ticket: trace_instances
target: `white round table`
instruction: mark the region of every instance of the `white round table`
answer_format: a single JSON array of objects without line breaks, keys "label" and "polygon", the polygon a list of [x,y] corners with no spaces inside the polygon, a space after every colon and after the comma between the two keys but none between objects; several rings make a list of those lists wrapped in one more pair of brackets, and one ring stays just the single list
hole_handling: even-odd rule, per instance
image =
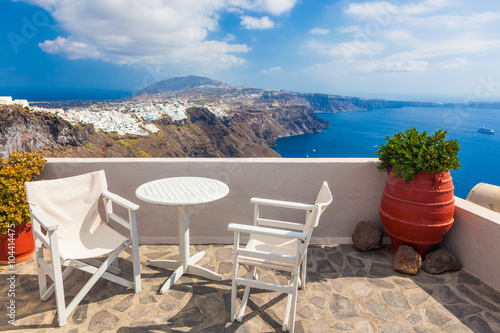
[{"label": "white round table", "polygon": [[204,250],[190,257],[189,248],[189,205],[199,204],[211,202],[225,197],[229,192],[228,186],[222,182],[210,178],[194,177],[173,177],[152,181],[144,184],[138,187],[135,193],[138,198],[144,201],[155,204],[164,205],[178,205],[179,245],[179,260],[154,260],[150,262],[152,266],[168,269],[175,269],[175,271],[160,289],[161,294],[167,291],[184,273],[188,273],[219,281],[221,280],[221,275],[199,266],[195,265],[204,255]]}]

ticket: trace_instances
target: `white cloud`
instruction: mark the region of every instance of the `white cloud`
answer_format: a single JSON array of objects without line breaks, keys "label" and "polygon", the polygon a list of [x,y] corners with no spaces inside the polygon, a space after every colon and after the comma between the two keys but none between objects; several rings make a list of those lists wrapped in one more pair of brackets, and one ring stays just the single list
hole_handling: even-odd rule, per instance
[{"label": "white cloud", "polygon": [[397,42],[404,42],[413,41],[414,39],[413,35],[407,31],[401,30],[390,30],[384,32],[383,35],[387,40],[389,40]]},{"label": "white cloud", "polygon": [[222,41],[225,42],[232,42],[236,40],[236,36],[233,34],[229,33],[224,37],[223,36]]},{"label": "white cloud", "polygon": [[266,74],[275,73],[277,72],[281,72],[282,71],[281,67],[277,66],[275,67],[273,67],[267,70],[261,70],[261,73]]},{"label": "white cloud", "polygon": [[368,42],[357,41],[337,43],[321,43],[315,40],[309,40],[304,46],[304,48],[315,53],[318,53],[322,55],[334,57],[343,57],[348,60],[351,58],[356,57],[362,55],[373,55],[381,53],[385,48],[383,44],[377,42],[367,41]]},{"label": "white cloud", "polygon": [[464,58],[458,57],[451,60],[441,63],[440,67],[446,69],[454,69],[462,67],[466,65],[467,64],[467,60]]},{"label": "white cloud", "polygon": [[233,6],[232,10],[244,9],[259,12],[268,12],[274,15],[280,15],[290,11],[296,4],[298,0],[228,0],[228,3]]},{"label": "white cloud", "polygon": [[330,31],[331,30],[322,28],[316,27],[312,29],[311,28],[310,33],[314,34],[325,35],[326,35],[330,33]]},{"label": "white cloud", "polygon": [[450,1],[444,0],[426,0],[419,3],[412,2],[401,5],[396,5],[386,1],[365,2],[359,3],[353,3],[343,9],[345,13],[362,19],[389,20],[395,15],[399,16],[416,15],[429,13],[448,6],[451,4]]},{"label": "white cloud", "polygon": [[[230,11],[238,11],[243,15],[247,10],[278,15],[288,12],[296,5],[296,0],[119,0],[103,0],[99,1],[89,0],[70,1],[64,0],[21,0],[43,8],[50,13],[64,34],[52,40],[47,40],[39,44],[44,52],[60,54],[71,59],[80,59],[84,58],[97,59],[119,64],[140,65],[170,64],[224,67],[242,64],[246,60],[241,56],[252,49],[245,44],[233,44],[236,36],[229,34],[219,40],[208,40],[208,33],[219,29],[219,13]],[[248,22],[248,28],[269,28],[275,26],[268,16]]]},{"label": "white cloud", "polygon": [[243,16],[241,19],[241,26],[246,29],[260,29],[258,30],[270,29],[274,28],[274,22],[271,20],[266,16],[259,18],[248,16]]}]

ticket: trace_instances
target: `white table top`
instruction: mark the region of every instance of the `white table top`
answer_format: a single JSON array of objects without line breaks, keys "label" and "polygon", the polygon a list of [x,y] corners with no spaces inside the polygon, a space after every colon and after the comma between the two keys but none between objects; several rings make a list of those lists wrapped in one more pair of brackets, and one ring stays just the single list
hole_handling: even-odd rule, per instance
[{"label": "white table top", "polygon": [[229,189],[227,185],[220,181],[208,178],[196,177],[173,177],[152,181],[144,184],[138,187],[135,193],[138,198],[142,200],[150,203],[166,205],[188,205],[205,203],[217,200],[223,198],[229,193]]}]

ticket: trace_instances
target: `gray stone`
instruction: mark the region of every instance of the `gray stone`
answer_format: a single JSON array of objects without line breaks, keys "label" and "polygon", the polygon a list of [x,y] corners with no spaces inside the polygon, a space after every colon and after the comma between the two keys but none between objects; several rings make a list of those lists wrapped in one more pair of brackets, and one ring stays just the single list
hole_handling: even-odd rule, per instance
[{"label": "gray stone", "polygon": [[363,322],[359,322],[356,328],[356,332],[363,333],[373,333],[372,327],[371,327],[370,323],[366,321],[361,321]]},{"label": "gray stone", "polygon": [[141,320],[149,318],[152,311],[152,308],[150,307],[142,307],[137,309],[131,310],[127,313],[130,317],[136,320]]},{"label": "gray stone", "polygon": [[75,324],[82,324],[87,319],[88,303],[83,301],[76,307],[76,308],[72,316],[72,322]]},{"label": "gray stone", "polygon": [[341,319],[353,317],[358,317],[359,315],[354,302],[343,296],[337,294],[333,294],[330,306],[330,310],[333,316],[337,319]]},{"label": "gray stone", "polygon": [[389,324],[391,325],[387,325],[379,326],[381,333],[407,333],[409,332],[398,325],[394,324]]},{"label": "gray stone", "polygon": [[458,305],[445,305],[445,308],[456,317],[459,318],[464,318],[477,313],[481,311],[482,309],[478,307],[468,304],[460,304]]},{"label": "gray stone", "polygon": [[465,301],[457,296],[448,286],[441,286],[438,291],[438,294],[440,298],[443,302],[447,304],[464,303]]},{"label": "gray stone", "polygon": [[216,257],[217,261],[227,260],[232,258],[233,254],[233,248],[231,247],[222,247],[224,248],[217,249],[216,252]]},{"label": "gray stone", "polygon": [[378,287],[389,289],[393,289],[395,287],[393,284],[382,279],[368,279],[368,283],[369,282],[373,284]]},{"label": "gray stone", "polygon": [[451,271],[459,270],[461,266],[457,259],[446,249],[441,249],[434,251],[427,254],[423,264],[423,269],[427,272],[431,274],[439,274],[444,272]]},{"label": "gray stone", "polygon": [[392,316],[391,315],[384,305],[372,299],[370,299],[365,302],[365,304],[368,310],[378,317],[383,319],[387,321],[393,320]]},{"label": "gray stone", "polygon": [[317,266],[316,271],[319,273],[337,273],[336,269],[335,269],[329,261],[325,259],[321,259],[317,261]]},{"label": "gray stone", "polygon": [[141,296],[140,297],[140,303],[143,304],[148,304],[155,303],[157,302],[156,298],[152,295],[143,295]]},{"label": "gray stone", "polygon": [[481,281],[472,275],[466,272],[460,271],[458,277],[458,283],[464,283],[470,285],[480,285],[481,283]]},{"label": "gray stone", "polygon": [[405,308],[410,309],[411,308],[408,303],[408,302],[404,294],[400,292],[392,291],[384,291],[383,290],[382,295],[387,304],[396,307]]},{"label": "gray stone", "polygon": [[431,308],[427,308],[429,309],[426,309],[426,314],[429,321],[431,323],[438,326],[442,326],[452,319],[443,311]]},{"label": "gray stone", "polygon": [[352,236],[353,245],[357,249],[361,251],[366,251],[380,248],[382,243],[382,236],[383,234],[381,228],[377,225],[371,222],[361,221],[357,225]]},{"label": "gray stone", "polygon": [[421,257],[411,246],[407,245],[400,245],[393,257],[393,264],[395,270],[406,274],[415,275],[419,272],[422,265],[422,261]]},{"label": "gray stone", "polygon": [[365,266],[364,262],[361,260],[357,258],[355,258],[351,256],[347,256],[347,259],[350,265],[354,268],[364,268]]},{"label": "gray stone", "polygon": [[201,312],[197,307],[192,307],[187,309],[186,309],[181,312],[180,317],[184,326],[193,327],[201,324],[207,320],[207,319]]},{"label": "gray stone", "polygon": [[134,294],[131,295],[130,294],[112,308],[116,310],[122,312],[130,308],[132,304],[132,299],[133,301]]},{"label": "gray stone", "polygon": [[335,252],[327,254],[327,257],[331,262],[337,266],[341,267],[343,266],[344,258],[342,252]]},{"label": "gray stone", "polygon": [[414,331],[417,333],[433,333],[428,330],[424,328],[418,327],[414,327]]},{"label": "gray stone", "polygon": [[422,320],[422,317],[417,313],[412,313],[411,315],[407,317],[407,320],[410,324],[415,325],[419,324]]},{"label": "gray stone", "polygon": [[352,270],[349,266],[346,266],[343,271],[342,274],[343,277],[354,277],[354,274]]},{"label": "gray stone", "polygon": [[355,277],[364,277],[368,275],[368,274],[365,270],[361,269],[358,269],[355,273]]},{"label": "gray stone", "polygon": [[430,295],[429,292],[427,292],[423,290],[419,290],[410,294],[409,295],[410,300],[412,301],[415,306],[418,306],[429,298]]},{"label": "gray stone", "polygon": [[371,292],[372,288],[368,285],[366,283],[360,282],[356,282],[358,283],[354,283],[352,286],[353,293],[357,296],[366,296]]},{"label": "gray stone", "polygon": [[491,310],[495,312],[499,312],[500,311],[497,307],[486,301],[473,292],[464,285],[461,285],[457,286],[457,289],[466,296],[477,304],[478,304]]},{"label": "gray stone", "polygon": [[219,264],[218,273],[222,275],[224,274],[231,273],[233,269],[233,265],[232,262],[220,262]]},{"label": "gray stone", "polygon": [[173,311],[177,308],[175,304],[168,302],[163,302],[158,305],[162,310],[169,312],[169,311]]},{"label": "gray stone", "polygon": [[301,318],[306,319],[310,319],[314,320],[316,317],[316,312],[312,310],[309,306],[305,305],[307,306],[302,306],[298,307],[297,311],[297,315]]},{"label": "gray stone", "polygon": [[373,262],[370,268],[369,275],[379,277],[387,277],[393,275],[394,269],[393,271],[393,266],[385,264],[375,262],[374,264]]},{"label": "gray stone", "polygon": [[[467,327],[462,324],[456,324],[452,325],[448,325],[444,327],[444,331],[445,331],[448,333],[471,333],[472,331]],[[480,333],[482,332],[477,332]]]},{"label": "gray stone", "polygon": [[93,332],[101,332],[107,330],[116,331],[119,325],[119,318],[105,310],[103,310],[93,315],[91,319],[88,327],[88,331]]},{"label": "gray stone", "polygon": [[462,321],[465,325],[473,331],[475,332],[488,333],[494,333],[494,332],[491,328],[488,323],[481,318],[477,316],[474,316],[463,319]]},{"label": "gray stone", "polygon": [[334,329],[344,331],[352,331],[354,328],[354,323],[352,322],[336,322],[333,326]]},{"label": "gray stone", "polygon": [[325,298],[321,297],[313,297],[308,299],[309,303],[310,303],[321,309],[324,309],[325,301],[326,301]]}]

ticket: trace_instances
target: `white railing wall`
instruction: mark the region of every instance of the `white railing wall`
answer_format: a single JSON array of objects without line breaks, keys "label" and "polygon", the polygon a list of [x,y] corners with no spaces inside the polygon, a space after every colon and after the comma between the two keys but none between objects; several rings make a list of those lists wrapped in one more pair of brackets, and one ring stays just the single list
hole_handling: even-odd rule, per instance
[{"label": "white railing wall", "polygon": [[314,231],[313,242],[323,244],[348,243],[357,223],[363,220],[380,223],[378,210],[385,181],[386,173],[377,169],[378,159],[284,159],[278,158],[234,159],[202,158],[128,159],[124,158],[108,159],[65,159],[49,159],[41,178],[49,179],[65,177],[102,169],[106,172],[109,190],[141,205],[137,215],[140,241],[144,243],[178,243],[177,207],[155,205],[140,201],[135,195],[136,188],[143,183],[160,178],[183,176],[196,176],[213,178],[225,182],[230,188],[229,194],[223,199],[210,203],[191,207],[190,235],[192,244],[205,244],[209,243],[230,244],[232,240],[232,234],[226,230],[230,222],[252,223],[253,207],[250,203],[250,197],[260,197],[313,203],[323,181],[327,180],[335,199],[321,219],[320,226]]},{"label": "white railing wall", "polygon": [[[253,207],[249,201],[252,196],[312,203],[323,181],[328,181],[335,199],[322,217],[319,225],[313,233],[312,243],[319,244],[352,243],[351,236],[357,223],[364,220],[375,222],[383,228],[378,211],[387,173],[377,169],[378,159],[362,158],[287,159],[277,158],[220,159],[214,158],[157,158],[153,159],[121,158],[112,159],[62,158],[49,160],[39,179],[51,179],[71,176],[102,169],[106,172],[109,190],[118,194],[140,205],[138,213],[139,240],[143,244],[178,244],[177,207],[154,205],[140,201],[135,195],[135,189],[143,183],[160,178],[183,176],[209,177],[223,181],[229,186],[230,192],[225,198],[208,204],[192,206],[190,217],[190,238],[192,244],[232,244],[232,234],[227,231],[227,225],[232,222],[252,224]],[[454,224],[441,246],[450,250],[460,261],[463,268],[500,291],[500,214],[456,197],[457,205]],[[297,215],[280,212],[280,217],[300,219]],[[268,212],[275,218],[274,212]]]}]

